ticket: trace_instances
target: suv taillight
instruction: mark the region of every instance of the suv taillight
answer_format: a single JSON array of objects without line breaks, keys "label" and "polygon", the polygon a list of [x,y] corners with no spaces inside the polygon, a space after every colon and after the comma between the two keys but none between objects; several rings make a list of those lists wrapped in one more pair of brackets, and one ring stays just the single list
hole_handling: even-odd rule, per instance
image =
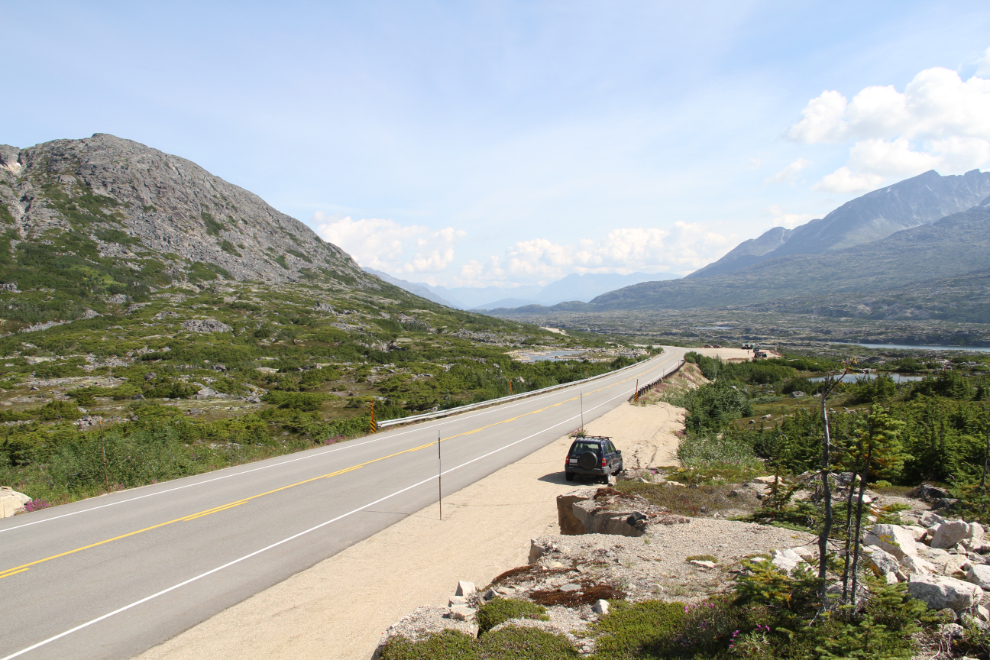
[{"label": "suv taillight", "polygon": [[603,458],[601,464],[602,467],[606,467],[607,463],[605,458]]}]

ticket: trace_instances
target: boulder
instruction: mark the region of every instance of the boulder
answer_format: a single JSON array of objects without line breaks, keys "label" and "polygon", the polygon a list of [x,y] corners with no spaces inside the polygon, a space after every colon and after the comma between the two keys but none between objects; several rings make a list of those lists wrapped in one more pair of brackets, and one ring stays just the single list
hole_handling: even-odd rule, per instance
[{"label": "boulder", "polygon": [[966,571],[966,581],[976,585],[985,590],[990,590],[990,566],[986,565],[975,565],[971,564]]},{"label": "boulder", "polygon": [[774,549],[771,554],[771,563],[785,573],[789,574],[802,563],[805,563],[801,556],[792,549],[786,549],[780,550]]},{"label": "boulder", "polygon": [[949,576],[959,576],[961,579],[970,565],[969,559],[964,555],[950,555],[942,567],[942,574]]},{"label": "boulder", "polygon": [[600,599],[592,606],[593,611],[598,614],[603,616],[609,614],[609,604],[606,600]]},{"label": "boulder", "polygon": [[928,530],[924,527],[915,525],[905,526],[905,527],[912,535],[916,542],[924,542],[927,535]]},{"label": "boulder", "polygon": [[449,618],[461,621],[467,621],[473,618],[476,612],[471,607],[464,605],[455,605],[449,608]]},{"label": "boulder", "polygon": [[951,520],[938,525],[931,542],[931,548],[952,548],[962,541],[968,544],[983,543],[984,531],[981,525],[977,523],[967,523],[961,520]]},{"label": "boulder", "polygon": [[0,487],[0,519],[13,516],[20,511],[24,509],[24,507],[32,498],[9,487]]},{"label": "boulder", "polygon": [[959,612],[969,609],[982,597],[982,589],[974,584],[948,577],[940,576],[922,576],[914,575],[908,585],[909,593],[914,597],[926,603],[930,609],[940,610],[946,608]]},{"label": "boulder", "polygon": [[922,484],[909,493],[910,496],[917,497],[926,501],[931,501],[935,499],[947,498],[951,496],[949,492],[943,489],[927,484]]},{"label": "boulder", "polygon": [[716,568],[716,563],[712,561],[704,560],[692,560],[688,563],[708,570]]},{"label": "boulder", "polygon": [[915,575],[930,575],[938,572],[938,568],[931,563],[919,557],[910,555],[907,555],[899,561],[902,573],[908,576]]},{"label": "boulder", "polygon": [[460,580],[462,581],[458,581],[457,587],[455,592],[455,596],[461,596],[466,598],[472,596],[476,593],[476,588],[473,582]]},{"label": "boulder", "polygon": [[579,535],[586,534],[587,530],[582,522],[574,515],[573,506],[577,503],[593,499],[596,491],[594,488],[585,488],[558,495],[556,500],[559,526],[561,535]]},{"label": "boulder", "polygon": [[872,527],[871,531],[866,534],[863,545],[879,547],[899,560],[906,555],[916,556],[918,552],[916,543],[910,531],[901,526],[885,524],[877,524]]},{"label": "boulder", "polygon": [[946,522],[945,518],[931,511],[925,511],[920,518],[920,525],[926,528],[936,527],[941,524]]},{"label": "boulder", "polygon": [[876,576],[881,577],[889,573],[896,573],[900,568],[898,559],[878,546],[864,546],[863,550],[865,554],[863,558],[868,566]]}]

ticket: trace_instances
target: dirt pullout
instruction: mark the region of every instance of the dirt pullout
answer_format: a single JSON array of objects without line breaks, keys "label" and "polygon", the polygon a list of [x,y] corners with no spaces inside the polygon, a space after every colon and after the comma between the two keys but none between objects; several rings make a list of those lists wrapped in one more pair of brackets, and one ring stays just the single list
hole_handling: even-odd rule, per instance
[{"label": "dirt pullout", "polygon": [[679,439],[678,432],[684,429],[685,410],[663,402],[646,405],[636,405],[625,403],[605,416],[587,424],[585,429],[589,435],[608,435],[622,452],[625,468],[644,468],[680,465],[676,455]]},{"label": "dirt pullout", "polygon": [[[387,627],[420,605],[446,606],[459,578],[484,585],[508,568],[527,564],[531,538],[557,533],[556,496],[576,487],[564,480],[561,468],[571,438],[563,437],[539,451],[444,499],[444,521],[437,521],[437,506],[431,506],[330,558],[234,606],[138,657],[146,659],[253,658],[300,658],[343,659],[369,658]],[[679,409],[663,406],[635,407],[625,404],[588,425],[597,433],[613,437],[621,448],[640,446],[668,458],[677,443],[671,431],[676,430]]]}]

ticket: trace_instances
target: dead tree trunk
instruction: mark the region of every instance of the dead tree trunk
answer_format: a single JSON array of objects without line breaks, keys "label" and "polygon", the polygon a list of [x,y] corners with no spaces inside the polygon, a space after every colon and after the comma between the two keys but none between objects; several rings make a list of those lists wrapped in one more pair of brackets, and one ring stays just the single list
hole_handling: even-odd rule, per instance
[{"label": "dead tree trunk", "polygon": [[872,435],[873,429],[871,421],[867,437],[869,442],[860,480],[857,503],[855,537],[853,543],[852,584],[851,602],[855,606],[856,601],[858,578],[858,563],[860,555],[861,541],[861,523],[863,511],[863,500],[867,483],[869,478],[873,449]]},{"label": "dead tree trunk", "polygon": [[824,519],[818,542],[819,554],[819,587],[820,607],[824,609],[826,602],[827,554],[828,542],[833,523],[832,497],[830,479],[830,460],[831,442],[828,415],[827,400],[835,382],[833,374],[827,374],[822,391],[822,413],[823,433],[821,467],[821,475],[823,491]]}]

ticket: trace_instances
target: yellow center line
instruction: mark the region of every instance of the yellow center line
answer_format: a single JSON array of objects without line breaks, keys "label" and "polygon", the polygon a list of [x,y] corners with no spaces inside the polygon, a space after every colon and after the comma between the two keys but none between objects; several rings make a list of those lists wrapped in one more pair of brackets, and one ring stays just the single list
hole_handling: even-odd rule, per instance
[{"label": "yellow center line", "polygon": [[[270,490],[239,500],[157,524],[27,563],[0,572],[0,580],[24,572],[31,567],[86,550],[94,548],[180,522],[192,521],[202,517],[237,507],[250,501],[316,481],[335,477],[387,459],[435,446],[438,441],[433,441],[423,445],[393,453],[329,473]],[[528,416],[538,414],[568,402],[576,401],[579,397],[569,399],[468,431],[446,437],[440,441],[445,441],[473,434],[502,424],[506,424]],[[654,367],[618,382],[593,390],[589,394],[600,392],[625,383],[654,369]]]}]

